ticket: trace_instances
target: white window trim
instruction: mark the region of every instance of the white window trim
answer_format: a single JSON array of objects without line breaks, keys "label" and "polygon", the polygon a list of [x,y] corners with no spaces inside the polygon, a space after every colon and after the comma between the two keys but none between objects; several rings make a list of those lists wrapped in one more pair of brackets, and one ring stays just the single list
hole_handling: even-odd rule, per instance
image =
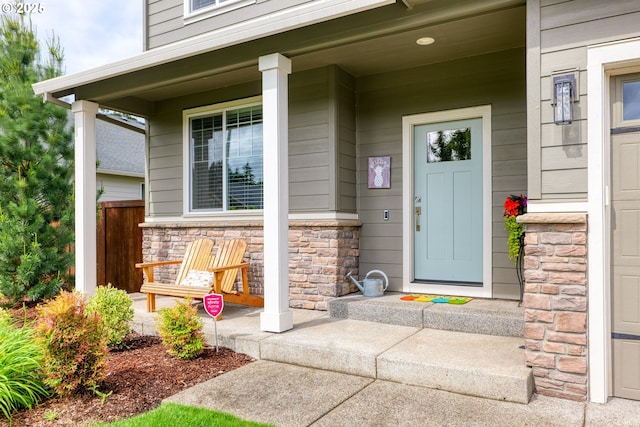
[{"label": "white window trim", "polygon": [[[412,115],[403,117],[403,129],[402,133],[403,143],[403,248],[403,291],[414,293],[427,293],[490,298],[492,294],[492,229],[491,200],[492,188],[491,179],[492,175],[491,164],[491,105]],[[413,282],[414,268],[413,256],[414,252],[413,213],[414,202],[413,198],[414,192],[413,184],[414,176],[414,154],[413,129],[416,125],[474,118],[482,118],[483,148],[483,244],[483,286],[479,287],[427,284]]]},{"label": "white window trim", "polygon": [[191,168],[190,160],[190,119],[198,117],[206,116],[237,107],[262,104],[262,96],[255,96],[257,97],[246,98],[223,103],[183,110],[183,213],[183,217],[188,218],[207,218],[218,217],[222,219],[245,214],[249,212],[253,215],[262,214],[263,210],[244,210],[230,211],[225,209],[221,210],[209,211],[200,210],[196,211],[191,211],[191,176],[190,172]]},{"label": "white window trim", "polygon": [[257,3],[256,0],[230,0],[222,5],[211,5],[195,10],[191,10],[191,4],[192,0],[183,0],[184,8],[183,20],[184,24],[189,24],[195,22],[214,16],[222,14]]}]

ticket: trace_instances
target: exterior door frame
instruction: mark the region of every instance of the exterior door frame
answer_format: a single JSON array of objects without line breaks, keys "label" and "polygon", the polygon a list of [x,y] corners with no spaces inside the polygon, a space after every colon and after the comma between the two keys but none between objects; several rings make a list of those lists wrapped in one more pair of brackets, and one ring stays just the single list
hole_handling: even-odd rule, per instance
[{"label": "exterior door frame", "polygon": [[590,402],[605,403],[613,391],[611,336],[611,233],[609,190],[610,186],[610,163],[611,159],[610,140],[611,119],[610,114],[611,93],[610,82],[612,76],[636,72],[640,69],[640,59],[637,54],[640,50],[640,38],[589,46],[587,51],[588,167],[588,261],[589,268],[588,302],[588,331],[589,353],[588,369]]},{"label": "exterior door frame", "polygon": [[[403,148],[402,164],[403,170],[403,292],[441,294],[490,298],[492,294],[492,226],[491,203],[492,197],[491,174],[491,105],[480,106],[404,116],[402,122]],[[413,209],[414,201],[414,127],[418,125],[468,119],[481,118],[483,145],[482,149],[483,161],[483,204],[482,208],[483,214],[483,286],[479,287],[418,283],[414,282],[414,235],[413,231],[414,221]]]}]

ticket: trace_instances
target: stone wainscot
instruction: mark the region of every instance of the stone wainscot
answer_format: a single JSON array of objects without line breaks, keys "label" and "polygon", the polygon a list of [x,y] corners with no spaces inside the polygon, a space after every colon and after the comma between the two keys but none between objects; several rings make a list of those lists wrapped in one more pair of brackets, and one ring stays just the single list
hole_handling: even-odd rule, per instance
[{"label": "stone wainscot", "polygon": [[[289,263],[290,307],[297,308],[327,310],[328,302],[337,297],[356,291],[355,286],[344,278],[349,271],[358,274],[359,256],[359,237],[361,222],[353,220],[290,220],[289,225]],[[224,222],[174,223],[144,223],[139,226],[143,229],[143,258],[145,262],[181,259],[188,242],[201,238],[213,239],[217,247],[220,241],[226,239],[244,239],[248,244],[245,259],[250,262],[249,277],[249,286],[252,294],[263,295],[263,221],[229,221]],[[169,266],[156,269],[155,280],[159,282],[172,283],[177,273],[177,266]]]}]

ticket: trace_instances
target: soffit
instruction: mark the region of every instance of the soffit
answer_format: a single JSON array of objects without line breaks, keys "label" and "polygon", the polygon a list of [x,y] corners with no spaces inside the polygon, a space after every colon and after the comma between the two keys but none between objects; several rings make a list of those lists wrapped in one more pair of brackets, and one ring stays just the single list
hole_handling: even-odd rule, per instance
[{"label": "soffit", "polygon": [[[279,52],[292,59],[293,73],[334,63],[356,77],[378,74],[523,46],[525,45],[525,12],[524,1],[506,0],[485,1],[475,0],[432,0],[409,9],[400,3],[281,34],[171,62],[75,88],[76,99],[91,99],[103,105],[144,115],[150,111],[153,103],[186,95],[261,80],[256,61],[260,55]],[[423,35],[435,38],[436,42],[429,46],[419,46],[414,42]]]}]

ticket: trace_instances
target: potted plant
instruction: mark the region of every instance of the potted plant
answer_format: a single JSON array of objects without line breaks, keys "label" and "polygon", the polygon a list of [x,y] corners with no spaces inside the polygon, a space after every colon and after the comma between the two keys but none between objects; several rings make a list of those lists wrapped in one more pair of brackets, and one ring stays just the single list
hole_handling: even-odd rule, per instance
[{"label": "potted plant", "polygon": [[527,207],[527,197],[520,194],[519,196],[511,195],[506,198],[504,205],[504,214],[505,228],[508,232],[508,257],[513,260],[516,267],[516,271],[520,290],[520,302],[522,304],[524,283],[523,268],[524,233],[524,225],[517,221],[518,216],[526,213]]},{"label": "potted plant", "polygon": [[519,196],[511,195],[506,198],[504,205],[504,214],[505,228],[508,232],[508,255],[516,264],[521,255],[521,250],[523,246],[524,234],[524,225],[517,222],[517,217],[522,214],[526,213],[527,203],[527,197],[520,194]]}]

